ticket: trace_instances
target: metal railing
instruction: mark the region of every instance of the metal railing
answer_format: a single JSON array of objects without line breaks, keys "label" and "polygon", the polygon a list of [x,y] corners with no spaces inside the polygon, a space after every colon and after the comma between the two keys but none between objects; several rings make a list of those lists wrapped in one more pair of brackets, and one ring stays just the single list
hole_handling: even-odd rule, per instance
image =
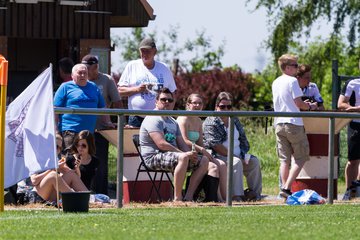
[{"label": "metal railing", "polygon": [[334,147],[335,125],[335,118],[344,118],[353,119],[360,118],[360,114],[355,112],[299,112],[295,113],[281,112],[257,111],[207,111],[163,110],[159,111],[149,110],[108,109],[80,108],[61,108],[55,107],[55,113],[60,114],[80,114],[103,115],[116,115],[118,118],[118,134],[117,157],[117,186],[116,190],[117,202],[117,207],[120,208],[123,206],[123,167],[124,161],[123,152],[124,140],[123,140],[125,120],[125,115],[143,115],[166,116],[197,116],[201,117],[216,116],[226,116],[230,118],[229,133],[230,135],[228,153],[228,162],[227,193],[226,206],[232,206],[232,175],[233,155],[234,133],[234,117],[306,117],[329,118],[329,128],[328,181],[328,203],[333,205],[334,191]]}]

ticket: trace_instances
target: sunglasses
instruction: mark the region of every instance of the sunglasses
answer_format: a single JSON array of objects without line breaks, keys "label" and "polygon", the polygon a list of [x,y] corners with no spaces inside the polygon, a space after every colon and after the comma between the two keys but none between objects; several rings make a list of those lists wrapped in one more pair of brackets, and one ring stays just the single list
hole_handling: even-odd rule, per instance
[{"label": "sunglasses", "polygon": [[232,109],[232,105],[218,105],[218,107],[222,110],[228,109],[228,110]]},{"label": "sunglasses", "polygon": [[57,150],[61,150],[62,148],[62,146],[58,145],[56,146]]},{"label": "sunglasses", "polygon": [[87,145],[85,144],[77,144],[77,147],[87,148]]},{"label": "sunglasses", "polygon": [[174,101],[172,98],[160,98],[160,101],[164,103],[166,102],[171,103]]},{"label": "sunglasses", "polygon": [[292,66],[296,68],[298,68],[299,65],[297,64],[288,64],[288,66]]}]

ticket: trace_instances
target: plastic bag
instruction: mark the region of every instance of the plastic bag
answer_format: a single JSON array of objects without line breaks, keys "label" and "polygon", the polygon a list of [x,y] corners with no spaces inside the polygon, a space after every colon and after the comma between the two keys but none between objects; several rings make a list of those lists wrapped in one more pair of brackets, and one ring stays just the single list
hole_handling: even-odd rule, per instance
[{"label": "plastic bag", "polygon": [[110,203],[110,197],[104,194],[91,194],[90,197],[89,202],[92,203],[96,202],[105,203]]},{"label": "plastic bag", "polygon": [[289,205],[304,205],[319,204],[323,204],[327,201],[316,192],[312,190],[306,189],[305,189],[294,193],[287,198],[286,203]]}]

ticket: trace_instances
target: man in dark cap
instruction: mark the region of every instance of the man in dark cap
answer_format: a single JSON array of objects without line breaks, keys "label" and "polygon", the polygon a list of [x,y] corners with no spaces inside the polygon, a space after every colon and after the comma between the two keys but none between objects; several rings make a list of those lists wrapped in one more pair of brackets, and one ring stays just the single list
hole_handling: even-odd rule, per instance
[{"label": "man in dark cap", "polygon": [[[141,59],[131,61],[127,64],[118,84],[118,89],[121,95],[128,97],[128,108],[136,110],[151,110],[155,108],[155,103],[156,93],[162,88],[168,88],[173,94],[176,90],[176,85],[171,71],[164,63],[157,61],[154,58],[157,52],[156,44],[152,38],[145,38],[140,42],[139,49]],[[129,126],[136,127],[140,127],[145,116],[130,116],[128,122]]]},{"label": "man in dark cap", "polygon": [[[88,79],[93,82],[97,85],[106,103],[107,108],[113,107],[114,108],[122,108],[122,104],[120,96],[115,83],[110,75],[99,72],[99,67],[98,58],[94,55],[88,55],[84,56],[81,63],[86,65],[88,70]],[[95,131],[96,156],[100,161],[97,172],[95,178],[95,191],[98,193],[108,194],[108,154],[109,142],[99,133]],[[96,126],[96,130],[102,130],[116,127],[110,120],[110,116],[99,116],[97,120]]]}]

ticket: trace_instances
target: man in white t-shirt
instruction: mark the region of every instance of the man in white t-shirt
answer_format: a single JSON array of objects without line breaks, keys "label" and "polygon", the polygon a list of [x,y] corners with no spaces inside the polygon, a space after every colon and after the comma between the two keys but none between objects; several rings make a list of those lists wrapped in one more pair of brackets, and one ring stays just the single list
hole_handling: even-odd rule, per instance
[{"label": "man in white t-shirt", "polygon": [[[291,193],[291,186],[301,170],[305,162],[309,160],[309,145],[303,124],[302,118],[290,117],[276,117],[274,123],[276,136],[278,156],[280,160],[280,174],[282,185],[280,192],[280,197],[287,198]],[[301,99],[303,93],[295,76],[298,68],[297,57],[289,54],[284,54],[278,59],[278,64],[283,74],[273,82],[272,87],[274,111],[277,112],[298,112],[301,110],[312,110],[317,108],[317,103],[305,102]],[[290,169],[291,157],[292,155],[295,160]]]},{"label": "man in white t-shirt", "polygon": [[[118,84],[118,89],[121,96],[128,96],[128,109],[141,110],[151,110],[155,108],[155,100],[157,91],[163,88],[168,88],[173,94],[176,90],[176,85],[171,71],[164,63],[153,60],[157,51],[156,45],[153,39],[149,38],[145,38],[140,43],[139,48],[141,59],[131,61],[127,64]],[[130,116],[129,119],[128,124],[133,127],[140,127],[143,120],[144,116]]]}]

